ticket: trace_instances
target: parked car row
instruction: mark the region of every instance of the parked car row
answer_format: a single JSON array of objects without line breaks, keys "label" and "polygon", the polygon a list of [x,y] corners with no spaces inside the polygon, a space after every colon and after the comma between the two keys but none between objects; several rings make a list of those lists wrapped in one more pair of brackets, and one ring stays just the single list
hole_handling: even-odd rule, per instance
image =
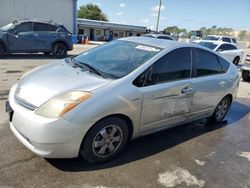
[{"label": "parked car row", "polygon": [[0,57],[5,54],[16,53],[35,53],[42,52],[46,55],[50,55],[52,53],[55,57],[60,58],[65,58],[67,55],[67,51],[73,50],[73,44],[71,38],[71,34],[63,25],[57,24],[53,22],[44,21],[28,20],[23,21],[16,21],[5,26],[0,29]]}]

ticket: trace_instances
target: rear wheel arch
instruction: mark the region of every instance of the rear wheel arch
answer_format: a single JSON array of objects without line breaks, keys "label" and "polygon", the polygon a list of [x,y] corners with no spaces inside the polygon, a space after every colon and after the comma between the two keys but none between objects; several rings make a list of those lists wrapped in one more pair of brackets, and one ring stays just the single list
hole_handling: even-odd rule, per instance
[{"label": "rear wheel arch", "polygon": [[63,40],[59,40],[57,41],[56,41],[52,44],[51,49],[52,50],[55,45],[56,44],[61,43],[59,44],[64,44],[67,48],[68,50],[69,48],[66,42],[62,41]]}]

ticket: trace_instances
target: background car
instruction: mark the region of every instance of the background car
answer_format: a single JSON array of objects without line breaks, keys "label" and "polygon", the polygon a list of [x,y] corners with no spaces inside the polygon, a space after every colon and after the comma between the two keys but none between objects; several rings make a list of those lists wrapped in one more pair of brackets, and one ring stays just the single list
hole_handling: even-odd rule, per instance
[{"label": "background car", "polygon": [[144,37],[130,37],[113,41],[85,52],[75,57],[71,57],[53,64],[49,64],[34,70],[24,76],[11,88],[6,108],[10,118],[10,127],[15,136],[27,147],[38,155],[49,158],[67,158],[76,157],[80,154],[90,163],[104,162],[113,158],[122,150],[128,140],[203,118],[208,118],[215,123],[224,119],[237,92],[239,78],[236,66],[229,62],[212,51],[196,45],[167,40],[161,40]]},{"label": "background car", "polygon": [[58,58],[63,58],[67,56],[67,51],[73,50],[73,46],[71,38],[71,33],[62,25],[57,24],[53,22],[42,21],[28,20],[23,21],[16,21],[5,26],[0,29],[0,57],[7,53],[33,53],[42,52],[47,55],[53,53],[54,56]]},{"label": "background car", "polygon": [[214,51],[219,53],[229,61],[237,65],[241,62],[243,55],[243,50],[239,49],[238,48],[238,47],[233,44],[232,44],[225,42],[221,42],[205,41],[201,41],[197,43],[198,45],[206,47]]},{"label": "background car", "polygon": [[241,67],[242,71],[242,77],[244,81],[250,81],[250,55],[247,55],[246,58],[245,62],[247,62]]},{"label": "background car", "polygon": [[141,37],[146,37],[159,39],[172,40],[177,40],[175,38],[169,35],[161,34],[146,34]]},{"label": "background car", "polygon": [[213,35],[209,35],[200,40],[197,40],[193,41],[193,43],[197,43],[203,41],[211,41],[224,42],[231,43],[235,45],[237,44],[237,42],[235,38],[233,37],[227,36]]}]

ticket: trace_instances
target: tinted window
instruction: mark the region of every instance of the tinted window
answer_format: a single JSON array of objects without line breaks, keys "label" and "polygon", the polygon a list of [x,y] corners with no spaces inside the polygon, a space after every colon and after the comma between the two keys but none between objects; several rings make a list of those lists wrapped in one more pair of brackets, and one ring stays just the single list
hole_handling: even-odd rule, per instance
[{"label": "tinted window", "polygon": [[212,36],[208,36],[202,39],[203,40],[211,40],[218,41],[219,39],[219,37]]},{"label": "tinted window", "polygon": [[222,67],[223,72],[227,72],[228,69],[230,65],[231,64],[224,59],[220,57],[218,57],[219,59],[219,61]]},{"label": "tinted window", "polygon": [[196,75],[197,77],[202,76],[217,74],[221,72],[221,69],[216,56],[213,54],[207,51],[200,49],[194,48],[193,51],[193,62],[195,63],[196,71]]},{"label": "tinted window", "polygon": [[30,22],[24,22],[26,23],[22,23],[18,25],[15,27],[15,31],[20,32],[27,32],[32,31],[32,23]]},{"label": "tinted window", "polygon": [[201,42],[197,43],[197,44],[208,48],[212,50],[216,48],[217,46],[217,45],[211,42]]},{"label": "tinted window", "polygon": [[228,50],[228,49],[226,44],[222,44],[217,50],[218,52],[219,50],[222,51]]},{"label": "tinted window", "polygon": [[158,39],[161,39],[172,40],[172,38],[165,36],[159,36]]},{"label": "tinted window", "polygon": [[232,38],[233,43],[237,43],[236,40],[237,39]]},{"label": "tinted window", "polygon": [[222,39],[224,42],[228,42],[231,43],[231,42],[230,38],[223,37]]},{"label": "tinted window", "polygon": [[150,85],[154,84],[161,83],[173,80],[177,80],[181,79],[188,78],[190,77],[191,67],[191,49],[189,48],[180,48],[182,49],[177,49],[169,53],[155,63],[152,68],[152,72],[150,77],[149,79]]},{"label": "tinted window", "polygon": [[234,50],[238,48],[233,45],[227,44],[227,50]]},{"label": "tinted window", "polygon": [[53,25],[42,23],[34,23],[34,31],[56,31],[57,29],[57,27]]}]

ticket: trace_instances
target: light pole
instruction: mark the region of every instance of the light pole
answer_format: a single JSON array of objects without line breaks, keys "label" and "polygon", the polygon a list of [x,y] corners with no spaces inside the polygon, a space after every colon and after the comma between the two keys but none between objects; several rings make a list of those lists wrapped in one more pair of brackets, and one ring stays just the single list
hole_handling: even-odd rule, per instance
[{"label": "light pole", "polygon": [[158,13],[157,22],[156,31],[158,32],[159,25],[160,15],[162,3],[162,0],[160,0],[159,8]]}]

